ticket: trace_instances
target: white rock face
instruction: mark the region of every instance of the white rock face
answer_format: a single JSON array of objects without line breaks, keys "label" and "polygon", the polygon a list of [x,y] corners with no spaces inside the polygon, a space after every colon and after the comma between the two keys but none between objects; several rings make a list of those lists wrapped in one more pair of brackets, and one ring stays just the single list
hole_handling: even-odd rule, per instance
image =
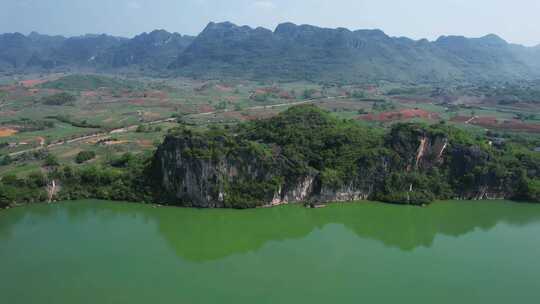
[{"label": "white rock face", "polygon": [[[201,157],[194,157],[187,152],[189,147],[193,147],[193,143],[180,139],[169,139],[157,152],[159,167],[160,182],[166,192],[174,194],[173,198],[179,202],[197,207],[210,208],[218,208],[227,207],[227,198],[232,194],[227,191],[229,185],[238,180],[248,181],[255,180],[271,180],[276,172],[263,167],[258,160],[247,155],[242,159],[235,159],[224,157],[212,160]],[[319,175],[315,172],[312,174],[298,178],[293,182],[289,181],[281,183],[273,192],[271,189],[266,199],[259,203],[260,206],[275,206],[285,204],[311,202],[321,203],[326,202],[341,202],[361,200],[367,199],[373,190],[374,186],[370,185],[365,189],[359,189],[355,187],[353,182],[338,189],[322,188]]]}]

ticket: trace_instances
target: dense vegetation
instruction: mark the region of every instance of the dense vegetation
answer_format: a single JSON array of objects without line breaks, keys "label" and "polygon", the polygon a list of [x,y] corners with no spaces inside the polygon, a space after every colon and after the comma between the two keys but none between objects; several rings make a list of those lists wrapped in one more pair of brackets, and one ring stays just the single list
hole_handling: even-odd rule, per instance
[{"label": "dense vegetation", "polygon": [[70,117],[71,116],[63,115],[58,115],[54,116],[50,116],[46,118],[53,119],[54,119],[64,123],[69,124],[75,127],[84,128],[98,129],[102,127],[101,126],[96,124],[89,123],[87,120],[77,121]]},{"label": "dense vegetation", "polygon": [[44,88],[63,90],[73,91],[88,90],[96,90],[101,88],[116,89],[123,89],[135,87],[137,83],[133,82],[124,80],[105,76],[97,75],[68,75],[57,80],[45,83],[41,85]]},{"label": "dense vegetation", "polygon": [[47,194],[45,190],[46,182],[46,176],[40,172],[35,172],[24,178],[19,178],[13,175],[4,176],[0,183],[0,208],[9,206],[10,204],[17,203],[25,203],[46,201],[47,197]]},{"label": "dense vegetation", "polygon": [[96,153],[93,151],[82,151],[78,153],[75,158],[76,163],[82,164],[83,163],[93,159],[96,157]]},{"label": "dense vegetation", "polygon": [[[23,177],[17,177],[13,175],[4,176],[0,182],[0,208],[15,204],[46,201],[48,199],[47,186],[51,185],[53,180],[61,185],[61,190],[55,195],[55,199],[64,200],[87,198],[144,202],[153,201],[144,170],[148,167],[149,155],[133,155],[128,153],[116,158],[112,159],[107,163],[95,164],[79,167],[73,167],[68,165],[60,166],[54,156],[45,156],[43,163],[47,173],[40,171],[35,172]],[[84,153],[84,158],[90,157],[92,153]]]},{"label": "dense vegetation", "polygon": [[60,167],[56,168],[49,174],[49,178],[61,181],[62,187],[56,198],[60,200],[67,200],[85,198],[94,198],[112,200],[146,202],[154,201],[146,176],[145,169],[149,159],[149,156],[135,156],[127,154],[106,164],[94,164],[80,168],[68,166]]},{"label": "dense vegetation", "polygon": [[20,132],[27,132],[38,131],[52,128],[55,126],[54,122],[47,120],[40,120],[24,118],[19,118],[21,119],[16,119],[3,122],[0,125],[4,126],[11,127],[11,126],[15,128]]},{"label": "dense vegetation", "polygon": [[73,103],[75,100],[76,102],[76,97],[71,94],[63,92],[61,93],[55,94],[41,98],[40,102],[46,105],[56,106],[60,106]]},{"label": "dense vegetation", "polygon": [[[489,144],[487,138],[479,138],[443,123],[432,125],[409,123],[396,124],[386,134],[381,130],[362,127],[353,121],[337,119],[328,113],[313,106],[294,107],[274,118],[243,124],[232,130],[214,129],[204,132],[196,131],[183,127],[172,134],[167,146],[162,148],[164,154],[180,148],[183,163],[192,163],[189,168],[200,168],[208,165],[218,167],[228,164],[234,164],[236,178],[220,177],[210,184],[217,189],[223,188],[225,193],[225,206],[241,208],[258,206],[269,202],[277,189],[297,185],[309,178],[314,180],[315,194],[355,191],[363,192],[371,199],[403,204],[425,204],[437,199],[461,198],[465,199],[508,198],[538,201],[538,182],[540,174],[540,156],[528,146],[512,141],[497,147]],[[185,198],[179,202],[185,204]],[[189,169],[181,167],[180,171]]]},{"label": "dense vegetation", "polygon": [[519,102],[534,103],[540,103],[540,90],[538,87],[538,83],[521,83],[517,84],[506,84],[502,86],[495,87],[483,86],[479,87],[478,91],[485,95],[488,98],[496,101],[500,104],[510,104]]},{"label": "dense vegetation", "polygon": [[[276,118],[265,121],[260,121],[246,127],[244,136],[256,141],[278,145],[282,150],[281,156],[294,165],[287,168],[285,178],[292,179],[313,169],[319,174],[322,187],[338,188],[352,181],[362,184],[375,181],[375,189],[372,199],[398,203],[427,203],[437,199],[444,199],[458,197],[467,197],[479,187],[495,188],[504,193],[511,193],[512,185],[525,188],[513,197],[518,198],[536,200],[535,189],[540,172],[540,156],[528,148],[509,144],[499,149],[488,146],[486,139],[478,139],[464,132],[444,124],[427,125],[419,124],[397,124],[386,134],[361,127],[350,121],[341,121],[314,107],[297,107]],[[426,155],[427,159],[415,164],[421,138],[428,138],[434,146],[437,140],[449,142],[448,156],[438,164],[437,155]]]},{"label": "dense vegetation", "polygon": [[[443,123],[431,125],[415,123],[397,123],[388,130],[364,127],[352,120],[341,120],[314,106],[296,106],[271,119],[254,121],[227,128],[214,127],[204,130],[183,126],[172,130],[156,156],[126,154],[103,163],[94,163],[80,167],[60,166],[54,162],[46,162],[47,174],[37,173],[24,178],[4,177],[0,183],[0,203],[4,206],[14,203],[44,200],[44,186],[55,180],[62,186],[56,199],[94,198],[137,201],[158,201],[191,206],[193,202],[176,199],[174,194],[163,188],[159,155],[180,148],[184,163],[192,162],[192,168],[201,168],[204,164],[217,167],[221,164],[233,164],[236,169],[235,178],[215,176],[207,178],[212,192],[221,189],[225,194],[224,207],[247,208],[267,204],[279,187],[298,184],[308,176],[314,180],[315,193],[324,193],[354,189],[365,192],[370,199],[403,204],[425,204],[437,199],[461,198],[466,199],[481,199],[499,197],[530,201],[540,201],[540,154],[532,150],[533,144],[525,139],[509,140],[499,145],[490,145],[487,138],[475,136]],[[91,152],[82,152],[76,157],[81,163],[92,158]]]}]

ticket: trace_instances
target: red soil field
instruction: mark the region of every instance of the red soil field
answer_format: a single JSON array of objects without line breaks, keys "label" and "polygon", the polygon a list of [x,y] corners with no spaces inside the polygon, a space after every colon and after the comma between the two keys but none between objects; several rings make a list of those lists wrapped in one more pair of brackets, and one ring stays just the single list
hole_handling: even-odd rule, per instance
[{"label": "red soil field", "polygon": [[509,120],[499,120],[495,117],[476,117],[456,116],[451,121],[453,122],[466,123],[483,127],[485,128],[498,129],[517,131],[531,132],[535,133],[540,132],[540,124],[536,123],[526,123],[522,121],[513,119]]},{"label": "red soil field", "polygon": [[167,93],[162,91],[156,90],[154,91],[148,91],[144,93],[145,98],[156,98],[161,100],[166,99],[169,97]]},{"label": "red soil field", "polygon": [[0,117],[7,117],[12,116],[17,114],[17,112],[9,110],[10,111],[0,111]]},{"label": "red soil field", "polygon": [[49,80],[39,79],[35,79],[31,80],[24,80],[19,82],[19,84],[25,87],[32,87],[41,84],[45,83]]},{"label": "red soil field", "polygon": [[471,117],[463,116],[456,116],[451,119],[452,122],[461,123],[466,123],[466,122],[471,120],[472,119]]},{"label": "red soil field", "polygon": [[397,101],[401,103],[411,104],[420,103],[431,103],[435,101],[436,100],[426,97],[411,97],[395,96],[397,97],[392,97],[392,99]]},{"label": "red soil field", "polygon": [[216,85],[215,84],[215,88],[219,91],[224,92],[232,92],[233,90],[233,88],[226,85],[220,84]]},{"label": "red soil field", "polygon": [[295,98],[288,92],[286,91],[282,91],[279,93],[279,97],[282,99],[291,99]]},{"label": "red soil field", "polygon": [[198,107],[198,112],[201,113],[206,113],[213,112],[215,110],[212,106],[208,105],[201,105],[199,106]]},{"label": "red soil field", "polygon": [[292,99],[294,98],[289,91],[281,90],[281,89],[277,87],[267,87],[265,88],[259,88],[257,89],[252,93],[250,97],[251,99],[255,99],[256,96],[268,94],[273,94],[278,96],[279,98],[284,99]]},{"label": "red soil field", "polygon": [[140,146],[144,148],[148,148],[153,147],[153,142],[150,140],[139,140],[138,139],[137,144]]},{"label": "red soil field", "polygon": [[138,105],[143,105],[147,102],[142,98],[136,98],[138,99],[134,99],[127,101],[131,104]]},{"label": "red soil field", "polygon": [[522,122],[518,120],[506,120],[508,121],[504,121],[500,126],[504,129],[507,129],[521,131],[537,133],[540,133],[540,124],[536,123],[529,124]]},{"label": "red soil field", "polygon": [[7,137],[16,134],[18,131],[14,129],[6,128],[0,128],[0,137]]},{"label": "red soil field", "polygon": [[35,93],[33,93],[26,87],[19,86],[15,85],[9,85],[11,86],[6,86],[1,88],[2,91],[8,93],[11,100],[12,99],[13,100],[24,97],[29,97],[33,95]]},{"label": "red soil field", "polygon": [[267,88],[262,88],[256,89],[255,93],[257,94],[272,93],[279,93],[280,91],[280,89],[276,87],[265,87]]},{"label": "red soil field", "polygon": [[377,93],[377,87],[372,85],[368,86],[367,85],[366,91],[369,93]]},{"label": "red soil field", "polygon": [[365,104],[353,101],[332,101],[330,102],[322,102],[318,105],[323,108],[331,111],[334,110],[351,110],[353,111],[365,108]]},{"label": "red soil field", "polygon": [[241,113],[236,111],[232,111],[230,112],[226,112],[222,113],[222,116],[227,119],[239,120],[243,120],[248,119]]},{"label": "red soil field", "polygon": [[98,92],[94,91],[85,91],[80,94],[84,97],[96,97],[100,94]]},{"label": "red soil field", "polygon": [[480,125],[496,125],[500,122],[499,121],[496,117],[486,116],[484,117],[475,117],[472,122],[472,123]]}]

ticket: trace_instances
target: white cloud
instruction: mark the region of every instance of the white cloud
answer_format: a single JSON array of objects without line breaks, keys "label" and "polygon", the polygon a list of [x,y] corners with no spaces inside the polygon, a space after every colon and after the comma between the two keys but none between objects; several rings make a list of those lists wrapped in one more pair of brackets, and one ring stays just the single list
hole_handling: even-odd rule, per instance
[{"label": "white cloud", "polygon": [[270,1],[260,0],[262,1],[257,1],[252,4],[256,7],[256,8],[268,10],[271,10],[276,8],[276,4],[274,2]]}]

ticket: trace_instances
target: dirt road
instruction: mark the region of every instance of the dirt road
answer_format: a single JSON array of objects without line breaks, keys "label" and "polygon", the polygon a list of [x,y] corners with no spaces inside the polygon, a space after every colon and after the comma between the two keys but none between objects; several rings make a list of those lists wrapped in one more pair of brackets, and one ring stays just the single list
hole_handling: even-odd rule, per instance
[{"label": "dirt road", "polygon": [[[328,97],[311,99],[303,101],[289,103],[275,104],[271,105],[259,106],[250,107],[242,109],[243,110],[269,109],[274,108],[286,106],[292,106],[306,104],[326,101],[331,100],[347,98],[347,96],[337,96],[333,97]],[[238,112],[235,110],[229,109],[225,109],[227,110],[224,110],[192,114],[188,116],[205,116],[217,114],[221,113],[234,112]]]},{"label": "dirt road", "polygon": [[[108,132],[101,132],[87,135],[67,140],[57,142],[50,144],[46,146],[44,144],[44,140],[40,142],[40,147],[29,149],[8,154],[10,157],[14,157],[30,152],[38,151],[42,149],[55,147],[59,146],[78,142],[98,137],[113,135],[117,134],[124,133],[135,130],[142,124],[134,125],[112,130]],[[149,125],[162,123],[175,121],[175,118],[169,118],[165,119],[162,119],[149,122],[143,123],[144,125],[151,124]]]},{"label": "dirt road", "polygon": [[[108,132],[101,132],[53,143],[46,146],[42,144],[38,147],[8,154],[11,157],[15,157],[27,153],[55,147],[78,142],[98,137],[106,136],[124,133],[136,130],[140,125],[157,124],[168,122],[172,122],[176,120],[175,118],[169,118],[165,119],[162,119],[124,127],[112,130]],[[268,109],[286,106],[292,106],[326,101],[331,100],[347,98],[347,96],[336,96],[332,97],[316,98],[297,102],[269,105],[249,107],[242,110],[249,110]],[[234,112],[234,110],[227,109],[229,110],[215,111],[202,113],[192,114],[189,116],[203,116],[219,114],[219,113]]]}]

